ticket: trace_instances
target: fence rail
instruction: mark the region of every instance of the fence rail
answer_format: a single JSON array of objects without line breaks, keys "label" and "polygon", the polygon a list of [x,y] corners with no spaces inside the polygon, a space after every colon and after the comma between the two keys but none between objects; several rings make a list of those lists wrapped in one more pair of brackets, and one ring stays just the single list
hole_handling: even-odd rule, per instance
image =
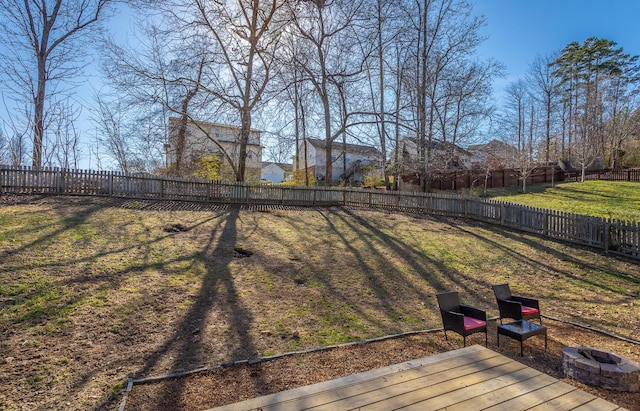
[{"label": "fence rail", "polygon": [[47,168],[35,169],[28,167],[13,168],[0,166],[0,193],[13,194],[87,195],[156,200],[171,200],[242,204],[300,206],[353,206],[396,211],[463,217],[541,235],[550,238],[581,244],[636,259],[640,259],[640,227],[638,223],[591,217],[471,197],[464,197],[454,194],[440,194],[409,192],[392,192],[343,188],[299,187],[252,185],[163,178],[149,175],[132,175],[115,172]]}]

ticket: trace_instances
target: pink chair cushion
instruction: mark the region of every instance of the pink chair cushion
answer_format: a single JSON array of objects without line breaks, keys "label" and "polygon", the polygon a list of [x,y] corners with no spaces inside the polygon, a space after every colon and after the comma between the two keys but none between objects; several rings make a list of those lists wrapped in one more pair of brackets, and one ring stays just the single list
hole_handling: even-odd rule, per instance
[{"label": "pink chair cushion", "polygon": [[481,320],[465,316],[464,317],[464,330],[468,330],[476,328],[483,327],[486,325],[486,322]]},{"label": "pink chair cushion", "polygon": [[539,310],[535,308],[522,305],[524,306],[521,307],[522,313],[525,316],[529,315],[538,314],[539,312]]}]

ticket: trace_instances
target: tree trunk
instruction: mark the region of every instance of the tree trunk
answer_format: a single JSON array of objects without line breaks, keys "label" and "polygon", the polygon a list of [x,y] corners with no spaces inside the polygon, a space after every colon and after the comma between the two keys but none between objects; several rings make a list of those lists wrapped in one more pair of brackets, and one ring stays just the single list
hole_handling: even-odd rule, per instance
[{"label": "tree trunk", "polygon": [[41,51],[38,57],[38,68],[37,89],[34,104],[34,121],[33,128],[34,132],[33,147],[32,165],[37,168],[42,166],[42,151],[44,136],[44,108],[46,96],[46,56],[43,56],[44,52]]}]

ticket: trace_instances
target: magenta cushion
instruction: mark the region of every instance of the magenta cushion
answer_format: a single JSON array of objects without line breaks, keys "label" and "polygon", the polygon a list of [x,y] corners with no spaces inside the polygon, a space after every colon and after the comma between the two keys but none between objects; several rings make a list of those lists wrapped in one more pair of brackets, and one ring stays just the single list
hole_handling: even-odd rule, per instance
[{"label": "magenta cushion", "polygon": [[525,316],[529,315],[538,314],[539,312],[539,310],[535,308],[522,305],[524,306],[521,307],[522,313]]},{"label": "magenta cushion", "polygon": [[483,327],[486,325],[486,322],[481,320],[465,316],[464,317],[464,330],[468,330],[476,328]]}]

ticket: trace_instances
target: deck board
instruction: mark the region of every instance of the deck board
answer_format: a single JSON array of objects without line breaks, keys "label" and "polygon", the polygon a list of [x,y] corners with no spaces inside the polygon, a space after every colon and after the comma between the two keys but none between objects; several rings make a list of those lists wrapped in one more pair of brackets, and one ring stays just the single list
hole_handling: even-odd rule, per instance
[{"label": "deck board", "polygon": [[562,382],[552,377],[545,375],[549,379],[551,379],[551,383],[544,389],[533,390],[522,395],[514,397],[510,399],[487,408],[486,411],[524,411],[571,391],[575,390],[576,388],[568,384]]},{"label": "deck board", "polygon": [[430,409],[513,411],[529,409],[540,411],[546,410],[579,409],[583,411],[596,410],[615,410],[622,409],[617,406],[479,345],[469,347],[324,382],[294,389],[212,409],[216,411],[243,410],[347,410],[351,409],[376,410],[421,410]]},{"label": "deck board", "polygon": [[479,395],[474,397],[470,397],[447,408],[450,411],[465,411],[474,408],[487,408],[496,403],[501,403],[547,386],[551,384],[550,377],[538,372],[537,374],[533,374],[530,379],[526,380],[523,379],[509,384],[501,388],[488,392],[484,392]]}]

